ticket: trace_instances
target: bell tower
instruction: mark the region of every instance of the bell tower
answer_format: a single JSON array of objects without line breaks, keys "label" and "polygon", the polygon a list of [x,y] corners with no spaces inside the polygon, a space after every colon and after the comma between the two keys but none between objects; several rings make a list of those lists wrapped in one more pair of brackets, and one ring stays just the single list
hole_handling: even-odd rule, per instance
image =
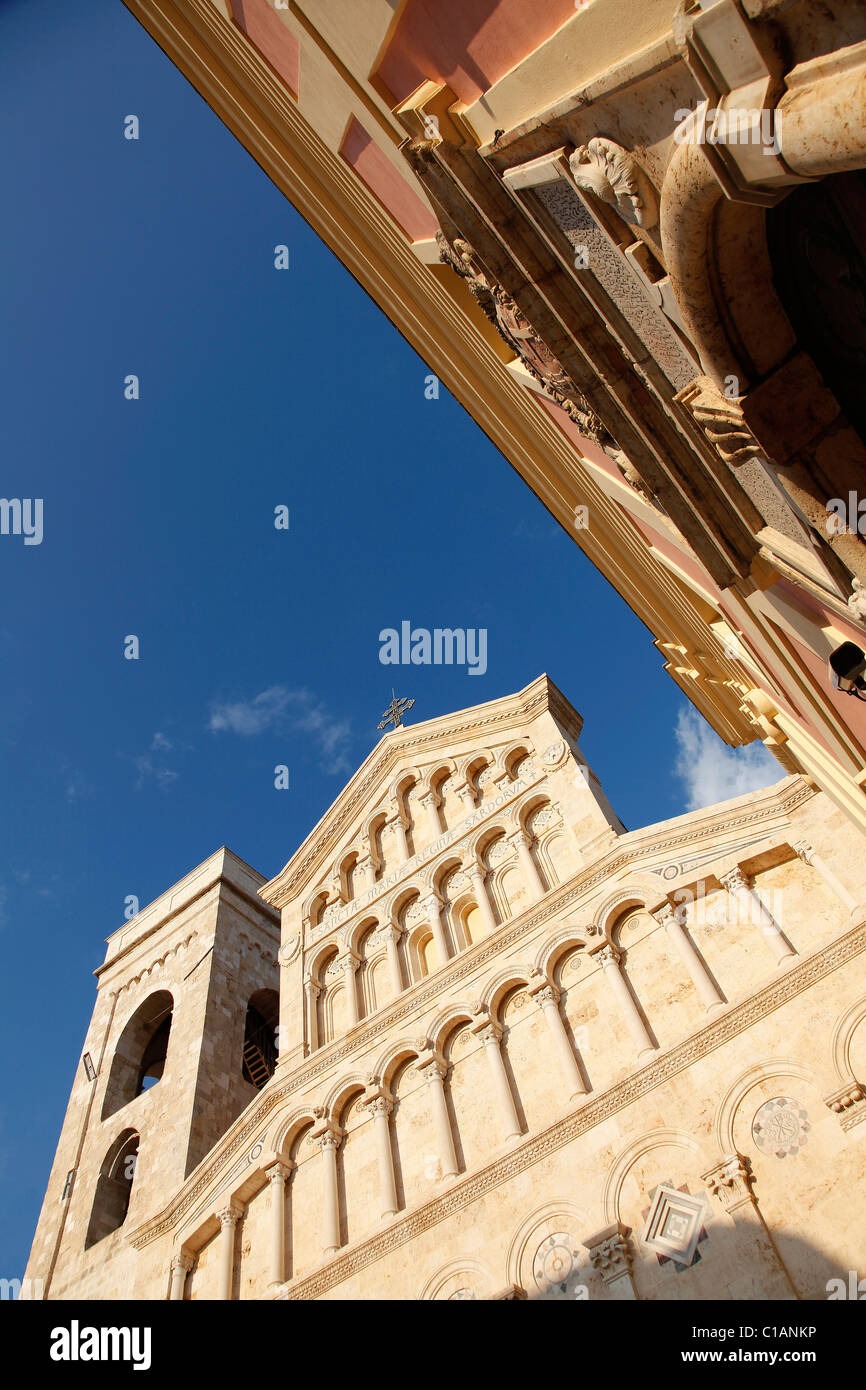
[{"label": "bell tower", "polygon": [[137,1268],[125,1232],[156,1214],[273,1074],[278,1003],[278,917],[256,895],[263,878],[224,847],[111,935],[104,963],[97,970],[97,998],[76,1074],[27,1270],[30,1281],[42,1279],[43,1297],[58,1298],[73,1285],[77,1296],[96,1298],[130,1296]]}]

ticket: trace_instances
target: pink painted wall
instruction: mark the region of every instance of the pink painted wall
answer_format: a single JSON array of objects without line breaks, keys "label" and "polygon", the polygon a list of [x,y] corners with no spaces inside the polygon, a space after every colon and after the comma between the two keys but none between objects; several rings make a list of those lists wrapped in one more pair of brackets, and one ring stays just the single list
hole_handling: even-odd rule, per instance
[{"label": "pink painted wall", "polygon": [[412,241],[431,239],[438,229],[438,223],[431,212],[357,120],[353,116],[339,152]]},{"label": "pink painted wall", "polygon": [[408,0],[374,75],[393,96],[395,106],[408,98],[425,80],[435,80],[450,86],[460,100],[470,104],[557,31],[576,12],[574,0]]},{"label": "pink painted wall", "polygon": [[232,13],[236,23],[284,81],[293,95],[297,98],[299,77],[299,51],[297,41],[283,23],[267,0],[231,0]]}]

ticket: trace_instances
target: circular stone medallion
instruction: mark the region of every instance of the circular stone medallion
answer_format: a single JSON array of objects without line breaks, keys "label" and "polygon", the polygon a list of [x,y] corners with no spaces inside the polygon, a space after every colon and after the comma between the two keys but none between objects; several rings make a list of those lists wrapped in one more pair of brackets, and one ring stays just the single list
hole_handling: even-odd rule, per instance
[{"label": "circular stone medallion", "polygon": [[757,1111],[752,1122],[752,1136],[757,1146],[764,1152],[779,1158],[783,1158],[796,1155],[806,1142],[810,1127],[806,1111],[793,1098],[777,1097],[764,1103]]}]

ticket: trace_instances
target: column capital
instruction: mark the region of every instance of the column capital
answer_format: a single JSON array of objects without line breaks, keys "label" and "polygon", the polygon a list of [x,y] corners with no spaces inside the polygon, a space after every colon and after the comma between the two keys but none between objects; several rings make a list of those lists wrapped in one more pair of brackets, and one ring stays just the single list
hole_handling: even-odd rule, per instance
[{"label": "column capital", "polygon": [[339,965],[345,974],[354,974],[358,969],[360,965],[360,959],[353,951],[347,951],[339,960]]},{"label": "column capital", "polygon": [[650,915],[662,926],[667,927],[672,923],[675,925],[682,925],[676,908],[667,900],[652,910]]},{"label": "column capital", "polygon": [[387,1119],[393,1108],[393,1102],[383,1094],[375,1096],[364,1102],[364,1108],[367,1109],[370,1115],[374,1120],[378,1117],[383,1116]]},{"label": "column capital", "polygon": [[498,1047],[503,1034],[502,1026],[488,1017],[484,1016],[477,1022],[471,1025],[471,1031],[475,1033],[486,1046],[494,1044]]},{"label": "column capital", "polygon": [[866,1093],[860,1084],[853,1080],[845,1083],[835,1091],[824,1098],[828,1108],[839,1117],[843,1130],[850,1130],[866,1119]]},{"label": "column capital", "polygon": [[615,1222],[583,1240],[584,1247],[589,1251],[592,1268],[601,1275],[606,1285],[625,1276],[630,1276],[633,1253],[628,1228],[620,1222]]},{"label": "column capital", "polygon": [[591,953],[591,959],[597,957],[604,969],[608,969],[612,966],[618,969],[623,960],[624,954],[617,946],[610,942],[605,942],[603,945]]},{"label": "column capital", "polygon": [[441,1054],[431,1049],[424,1055],[420,1055],[415,1065],[415,1069],[428,1084],[435,1079],[444,1081],[448,1072],[448,1066]]},{"label": "column capital", "polygon": [[322,991],[322,986],[309,976],[304,983],[305,990],[313,999],[318,998]]},{"label": "column capital", "polygon": [[793,843],[792,847],[796,855],[804,862],[811,865],[813,862],[814,851],[812,845],[804,838]]},{"label": "column capital", "polygon": [[282,1159],[269,1164],[264,1170],[267,1176],[269,1183],[275,1184],[280,1182],[285,1183],[290,1177],[296,1166],[293,1160],[286,1159]]},{"label": "column capital", "polygon": [[750,879],[738,865],[727,872],[720,875],[719,881],[726,891],[735,894],[743,890],[749,891],[751,887]]},{"label": "column capital", "polygon": [[172,1272],[181,1271],[188,1273],[193,1269],[196,1263],[196,1256],[182,1251],[173,1255],[170,1264],[170,1268]]},{"label": "column capital", "polygon": [[464,866],[464,872],[472,879],[474,883],[483,885],[487,875],[487,871],[475,860],[472,860]]},{"label": "column capital", "polygon": [[551,1003],[558,1008],[560,993],[557,987],[549,982],[544,981],[534,986],[530,985],[528,991],[530,995],[542,1009]]},{"label": "column capital", "polygon": [[386,943],[396,943],[404,933],[404,928],[399,924],[391,920],[379,927],[377,932]]},{"label": "column capital", "polygon": [[724,1158],[712,1168],[702,1175],[710,1194],[718,1199],[726,1211],[732,1212],[753,1201],[752,1187],[753,1177],[749,1159],[735,1151]]},{"label": "column capital", "polygon": [[232,1199],[224,1208],[217,1213],[217,1217],[222,1227],[224,1228],[235,1225],[242,1215],[242,1207]]}]

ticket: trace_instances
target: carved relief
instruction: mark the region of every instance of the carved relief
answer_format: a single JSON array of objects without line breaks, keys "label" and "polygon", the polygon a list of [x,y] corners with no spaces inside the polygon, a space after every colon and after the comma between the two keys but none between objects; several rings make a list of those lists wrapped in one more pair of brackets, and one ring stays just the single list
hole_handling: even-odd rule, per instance
[{"label": "carved relief", "polygon": [[612,206],[627,223],[645,228],[652,228],[658,224],[659,198],[651,182],[633,155],[623,147],[604,137],[596,137],[577,149],[568,161],[571,174],[577,186]]},{"label": "carved relief", "polygon": [[699,377],[677,395],[675,399],[684,405],[721,456],[731,467],[741,466],[756,458],[763,461],[764,455],[754,436],[744,421],[742,407],[737,399],[727,397],[709,377]]},{"label": "carved relief", "polygon": [[574,421],[585,435],[594,439],[604,447],[616,447],[613,440],[560,363],[534,329],[511,296],[498,283],[489,280],[482,271],[473,247],[467,241],[457,238],[451,246],[441,231],[436,233],[441,260],[452,267],[465,281],[478,304],[533,377],[544,387],[546,392]]}]

